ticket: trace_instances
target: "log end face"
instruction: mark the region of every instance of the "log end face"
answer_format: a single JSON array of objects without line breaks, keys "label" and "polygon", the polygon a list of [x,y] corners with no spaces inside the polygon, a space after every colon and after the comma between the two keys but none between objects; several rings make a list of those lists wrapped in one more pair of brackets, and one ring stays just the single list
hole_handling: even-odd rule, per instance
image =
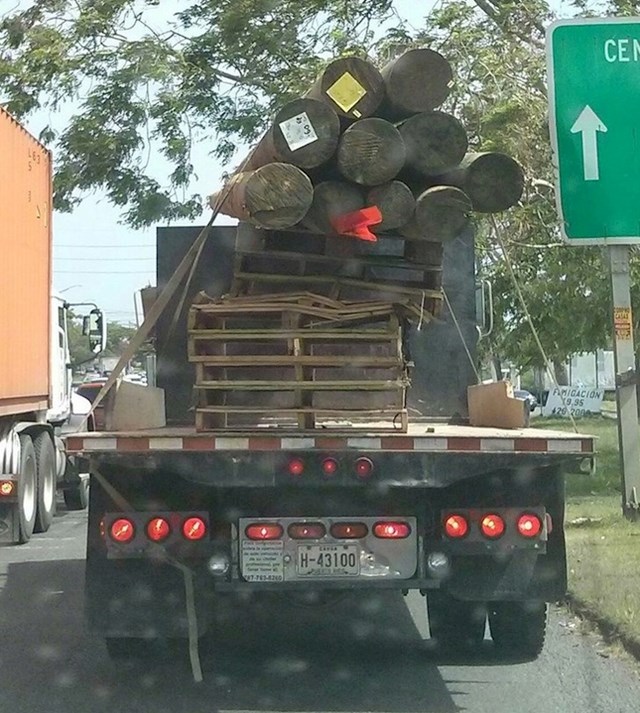
[{"label": "log end face", "polygon": [[518,162],[508,155],[497,152],[480,154],[471,162],[467,171],[465,182],[465,189],[470,197],[475,211],[485,213],[501,212],[517,204],[521,197],[524,189],[524,171]]},{"label": "log end face", "polygon": [[296,224],[304,217],[313,201],[313,188],[310,180],[305,173],[293,165],[281,163],[273,163],[256,170],[247,181],[244,190],[244,204],[249,220],[255,225],[262,228],[279,229],[290,227]]},{"label": "log end face", "polygon": [[380,106],[385,94],[384,81],[380,72],[372,63],[358,57],[353,56],[336,59],[327,66],[320,76],[309,95],[329,103],[338,115],[351,120],[355,120],[372,116]]},{"label": "log end face", "polygon": [[407,155],[407,167],[411,170],[425,176],[435,176],[446,172],[460,163],[464,157],[468,147],[468,139],[465,128],[457,118],[450,114],[438,111],[420,113],[405,121],[400,127],[400,133],[405,143]]},{"label": "log end face", "polygon": [[344,177],[361,185],[379,185],[391,180],[400,172],[406,161],[406,148],[400,133],[391,123],[379,118],[369,118],[358,121],[346,130],[340,140],[337,153],[337,162],[339,170]]},{"label": "log end face", "polygon": [[439,52],[424,47],[409,50],[383,68],[382,74],[385,81],[386,97],[384,108],[385,113],[395,120],[403,119],[417,113],[431,111],[442,105],[449,95],[453,84],[453,72],[450,64]]},{"label": "log end face", "polygon": [[367,195],[367,205],[376,206],[380,209],[383,219],[382,223],[372,228],[373,232],[380,233],[397,229],[408,223],[414,216],[416,201],[409,187],[401,181],[396,180],[371,189]]}]

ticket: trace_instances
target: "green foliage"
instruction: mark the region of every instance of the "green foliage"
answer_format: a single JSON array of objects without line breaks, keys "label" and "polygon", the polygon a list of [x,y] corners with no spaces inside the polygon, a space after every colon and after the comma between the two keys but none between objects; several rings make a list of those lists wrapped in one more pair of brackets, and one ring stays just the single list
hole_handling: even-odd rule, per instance
[{"label": "green foliage", "polygon": [[[494,285],[496,323],[493,335],[483,346],[486,353],[514,363],[522,369],[545,366],[509,269],[508,257],[537,332],[550,361],[561,364],[570,354],[608,346],[611,333],[610,292],[606,256],[600,247],[575,247],[562,244],[558,227],[553,184],[554,179],[547,116],[544,29],[554,19],[547,2],[540,0],[507,1],[487,0],[451,0],[427,17],[427,26],[413,41],[433,43],[453,64],[456,84],[448,107],[460,117],[469,132],[472,149],[502,151],[515,157],[525,169],[526,185],[521,204],[491,219],[476,216],[480,273]],[[622,3],[607,3],[602,12],[618,12]],[[582,13],[595,9],[592,2],[579,4]],[[637,278],[640,265],[634,260],[633,275]]]},{"label": "green foliage", "polygon": [[[124,220],[133,226],[198,217],[202,210],[202,198],[189,192],[194,176],[193,155],[202,141],[215,142],[214,156],[229,161],[237,143],[255,140],[273,107],[307,89],[325,58],[342,53],[363,53],[371,40],[371,22],[387,16],[392,0],[197,0],[181,3],[181,11],[168,11],[165,3],[154,0],[30,0],[27,9],[11,9],[0,16],[0,100],[20,119],[41,108],[71,114],[61,131],[50,125],[43,130],[41,139],[52,146],[56,160],[55,207],[68,212],[88,193],[98,190],[123,211]],[[168,168],[164,183],[148,170],[150,152],[160,152]]]}]

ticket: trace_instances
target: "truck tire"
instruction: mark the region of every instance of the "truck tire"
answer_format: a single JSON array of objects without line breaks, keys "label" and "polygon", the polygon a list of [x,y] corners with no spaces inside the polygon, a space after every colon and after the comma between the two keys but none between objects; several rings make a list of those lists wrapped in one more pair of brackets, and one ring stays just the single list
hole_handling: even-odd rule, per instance
[{"label": "truck tire", "polygon": [[490,603],[488,616],[491,634],[496,648],[499,653],[513,659],[522,660],[534,660],[542,651],[545,641],[547,617],[547,605],[543,602],[502,601]]},{"label": "truck tire", "polygon": [[427,601],[430,633],[432,639],[436,640],[439,647],[445,650],[457,652],[468,651],[478,647],[483,642],[486,619],[486,608],[484,603],[463,601],[454,598],[446,592],[438,591],[429,592]]},{"label": "truck tire", "polygon": [[18,487],[18,506],[19,526],[18,543],[23,544],[28,542],[34,530],[37,506],[37,468],[35,451],[32,439],[27,435],[20,435],[21,456],[20,461],[20,475]]},{"label": "truck tire", "polygon": [[65,489],[63,493],[65,504],[68,510],[73,511],[83,510],[87,508],[89,500],[89,483],[88,479],[82,479],[71,488]]},{"label": "truck tire", "polygon": [[34,532],[47,532],[51,525],[56,511],[56,492],[57,488],[56,455],[52,441],[48,433],[42,432],[33,439],[37,470],[37,505]]}]

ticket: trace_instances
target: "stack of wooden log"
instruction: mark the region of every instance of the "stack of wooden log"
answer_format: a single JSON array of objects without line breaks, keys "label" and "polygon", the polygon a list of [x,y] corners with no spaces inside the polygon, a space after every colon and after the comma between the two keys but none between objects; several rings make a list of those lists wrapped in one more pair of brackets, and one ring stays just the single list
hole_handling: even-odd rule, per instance
[{"label": "stack of wooden log", "polygon": [[403,323],[423,324],[441,314],[443,244],[461,233],[473,212],[504,211],[519,200],[525,179],[517,161],[502,153],[469,153],[466,131],[456,117],[439,109],[448,96],[454,79],[448,60],[429,48],[411,49],[381,69],[356,56],[331,61],[305,96],[288,103],[277,112],[266,134],[221,190],[210,198],[211,205],[253,227],[237,247],[232,293],[219,300],[204,299],[190,311],[189,354],[196,366],[197,426],[200,430],[247,425],[284,424],[306,429],[377,417],[393,428],[406,428],[405,396],[407,371],[401,348]]}]

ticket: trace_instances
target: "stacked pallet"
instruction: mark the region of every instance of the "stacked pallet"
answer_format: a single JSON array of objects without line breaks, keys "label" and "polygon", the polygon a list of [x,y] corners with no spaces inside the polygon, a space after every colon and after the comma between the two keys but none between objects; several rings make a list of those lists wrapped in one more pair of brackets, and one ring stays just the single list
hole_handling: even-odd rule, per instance
[{"label": "stacked pallet", "polygon": [[196,365],[196,426],[199,431],[260,425],[305,429],[343,427],[362,419],[383,421],[380,426],[407,430],[406,396],[407,380],[399,320],[391,303],[378,301],[358,302],[340,301],[310,293],[300,292],[246,297],[211,299],[203,295],[189,313],[189,360]]}]

